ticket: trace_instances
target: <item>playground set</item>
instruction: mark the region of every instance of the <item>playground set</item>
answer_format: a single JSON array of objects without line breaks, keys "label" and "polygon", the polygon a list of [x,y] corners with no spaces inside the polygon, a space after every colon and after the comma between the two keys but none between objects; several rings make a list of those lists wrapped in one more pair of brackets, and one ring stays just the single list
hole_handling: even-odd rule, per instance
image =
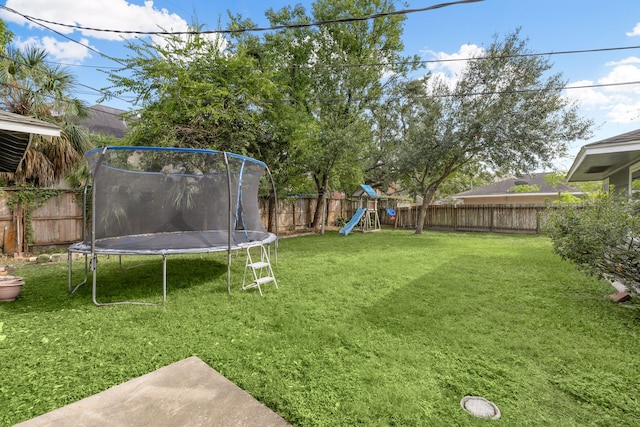
[{"label": "playground set", "polygon": [[[378,202],[381,198],[370,185],[361,184],[357,190],[352,195],[352,197],[357,197],[358,206],[354,214],[349,221],[345,224],[343,228],[339,230],[339,234],[346,236],[356,228],[360,231],[364,232],[379,231],[381,227],[378,212]],[[395,215],[394,209],[387,208],[387,214],[393,218]]]}]

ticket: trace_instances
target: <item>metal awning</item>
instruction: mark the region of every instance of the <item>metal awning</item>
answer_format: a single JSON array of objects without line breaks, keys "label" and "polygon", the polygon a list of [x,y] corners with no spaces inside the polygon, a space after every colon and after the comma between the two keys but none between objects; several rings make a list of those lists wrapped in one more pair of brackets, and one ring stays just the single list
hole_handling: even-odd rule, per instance
[{"label": "metal awning", "polygon": [[4,111],[0,111],[0,172],[8,172],[12,173],[16,171],[25,155],[30,143],[33,134],[59,137],[61,129],[56,125],[29,117]]}]

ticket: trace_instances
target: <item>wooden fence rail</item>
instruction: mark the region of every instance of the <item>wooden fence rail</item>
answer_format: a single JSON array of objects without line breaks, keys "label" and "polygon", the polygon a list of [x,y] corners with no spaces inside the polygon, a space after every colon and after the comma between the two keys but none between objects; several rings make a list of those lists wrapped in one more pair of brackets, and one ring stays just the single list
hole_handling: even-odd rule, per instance
[{"label": "wooden fence rail", "polygon": [[[5,188],[0,190],[0,244],[4,254],[19,254],[30,250],[56,246],[63,247],[82,239],[82,200],[75,191],[64,191],[48,200],[41,206],[34,210],[29,222],[26,207],[15,205],[10,209],[9,200],[15,189]],[[547,207],[542,205],[435,205],[429,207],[425,223],[425,229],[434,229],[464,231],[481,231],[527,233],[540,233],[548,212]],[[302,197],[278,199],[278,228],[283,233],[305,230],[312,223],[317,202],[315,198]],[[392,219],[384,208],[378,210],[381,224],[387,226],[410,229],[416,227],[419,207],[394,207],[397,215]],[[353,201],[345,199],[329,199],[327,203],[326,224],[332,226],[349,219],[355,209]],[[261,199],[260,207],[264,224],[268,222],[268,202]]]},{"label": "wooden fence rail", "polygon": [[43,205],[35,209],[29,215],[28,206],[16,202],[11,210],[10,203],[13,194],[20,190],[5,188],[0,190],[0,245],[2,245],[2,252],[6,254],[20,254],[28,251],[30,245],[39,247],[64,246],[82,240],[82,202],[74,191],[63,191],[47,200]]},{"label": "wooden fence rail", "polygon": [[[425,229],[437,229],[461,231],[479,231],[525,233],[540,233],[548,216],[549,209],[554,208],[544,205],[433,205],[428,208],[425,220]],[[403,228],[415,228],[418,220],[419,207],[397,208],[397,226]]]}]

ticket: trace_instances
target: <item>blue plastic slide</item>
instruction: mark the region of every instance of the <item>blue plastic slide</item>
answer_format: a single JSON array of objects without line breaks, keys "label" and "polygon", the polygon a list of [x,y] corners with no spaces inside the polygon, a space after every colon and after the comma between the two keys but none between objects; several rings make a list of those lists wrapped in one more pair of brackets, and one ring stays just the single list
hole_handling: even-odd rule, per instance
[{"label": "blue plastic slide", "polygon": [[359,222],[366,211],[366,209],[362,208],[358,208],[351,219],[350,220],[338,233],[347,236],[352,230]]}]

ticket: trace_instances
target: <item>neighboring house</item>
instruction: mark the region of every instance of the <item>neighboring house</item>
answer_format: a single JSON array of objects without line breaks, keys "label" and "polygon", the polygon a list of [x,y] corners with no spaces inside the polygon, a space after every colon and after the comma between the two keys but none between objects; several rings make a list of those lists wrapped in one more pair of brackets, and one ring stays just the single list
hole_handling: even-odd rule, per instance
[{"label": "neighboring house", "polygon": [[122,138],[125,134],[128,128],[127,122],[122,118],[122,114],[126,113],[126,111],[110,107],[99,105],[95,105],[88,108],[88,113],[89,117],[81,121],[80,124],[88,129],[93,133],[111,136],[117,138]]},{"label": "neighboring house", "polygon": [[576,157],[567,175],[567,181],[571,182],[594,181],[602,180],[605,192],[613,185],[615,192],[631,194],[634,180],[640,180],[640,129],[588,144],[582,147]]},{"label": "neighboring house", "polygon": [[545,175],[554,174],[552,173],[538,173],[519,177],[513,177],[485,186],[463,192],[453,195],[455,201],[466,205],[511,204],[543,204],[549,201],[557,200],[560,192],[565,193],[570,193],[577,196],[583,193],[565,184],[558,184],[555,188],[544,180]]}]

